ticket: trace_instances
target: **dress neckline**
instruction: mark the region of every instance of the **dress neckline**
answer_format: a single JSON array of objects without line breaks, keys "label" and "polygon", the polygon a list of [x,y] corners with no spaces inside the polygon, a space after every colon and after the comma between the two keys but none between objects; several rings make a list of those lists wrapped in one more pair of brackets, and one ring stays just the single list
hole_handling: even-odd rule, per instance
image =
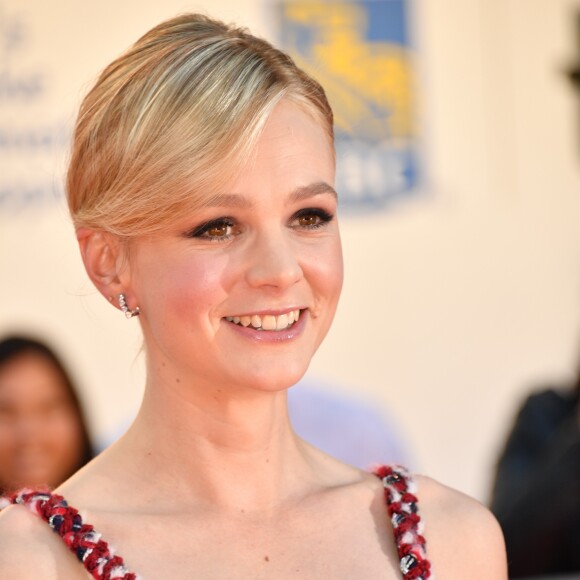
[{"label": "dress neckline", "polygon": [[[0,499],[0,509],[11,504],[23,505],[47,523],[61,538],[95,580],[138,580],[138,575],[128,570],[122,557],[115,554],[113,550],[92,525],[84,522],[77,509],[69,505],[63,497],[46,490],[24,489]],[[431,565],[426,553],[426,541],[423,535],[423,523],[419,514],[416,482],[403,466],[379,465],[371,472],[382,481],[388,511],[392,524],[399,560],[399,566],[404,580],[433,580]]]}]

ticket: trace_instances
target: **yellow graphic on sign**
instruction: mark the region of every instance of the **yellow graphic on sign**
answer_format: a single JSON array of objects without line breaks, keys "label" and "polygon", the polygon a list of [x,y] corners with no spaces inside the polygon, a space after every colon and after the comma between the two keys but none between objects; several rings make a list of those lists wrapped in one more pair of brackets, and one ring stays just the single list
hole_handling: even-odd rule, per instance
[{"label": "yellow graphic on sign", "polygon": [[368,14],[363,6],[347,2],[299,1],[284,3],[283,8],[286,22],[306,27],[314,36],[308,43],[310,55],[304,56],[304,46],[298,46],[298,38],[294,37],[297,46],[289,47],[298,65],[320,81],[326,90],[334,110],[337,131],[373,141],[408,139],[416,134],[413,101],[414,92],[410,51],[401,45],[385,41],[369,40],[365,37],[368,26]]}]

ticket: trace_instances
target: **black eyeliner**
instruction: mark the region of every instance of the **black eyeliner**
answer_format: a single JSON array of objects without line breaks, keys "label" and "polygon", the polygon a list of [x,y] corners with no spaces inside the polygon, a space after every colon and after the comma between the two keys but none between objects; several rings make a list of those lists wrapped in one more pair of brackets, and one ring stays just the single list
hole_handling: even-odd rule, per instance
[{"label": "black eyeliner", "polygon": [[234,222],[232,218],[228,217],[222,217],[214,219],[202,223],[190,230],[184,232],[183,236],[187,238],[193,238],[201,236],[209,230],[213,228],[219,227],[225,225],[230,227],[234,227]]},{"label": "black eyeliner", "polygon": [[333,220],[335,216],[332,214],[321,208],[303,208],[295,213],[292,217],[292,220],[302,217],[310,215],[314,215],[321,219],[322,222],[327,223]]}]

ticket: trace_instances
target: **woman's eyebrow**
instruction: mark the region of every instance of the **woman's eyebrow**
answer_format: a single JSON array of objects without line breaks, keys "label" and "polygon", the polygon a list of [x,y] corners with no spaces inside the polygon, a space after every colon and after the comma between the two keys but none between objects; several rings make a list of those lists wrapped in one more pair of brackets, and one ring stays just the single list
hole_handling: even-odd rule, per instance
[{"label": "woman's eyebrow", "polygon": [[338,197],[334,188],[326,182],[317,182],[296,188],[290,195],[288,200],[291,202],[297,202],[322,194],[329,194],[336,198]]},{"label": "woman's eyebrow", "polygon": [[[288,199],[288,203],[295,203],[322,194],[330,194],[337,199],[337,194],[334,188],[326,182],[317,182],[307,185],[298,187],[289,194]],[[218,193],[210,198],[202,207],[229,207],[241,209],[247,209],[252,207],[252,202],[242,195],[238,194],[224,193]]]}]

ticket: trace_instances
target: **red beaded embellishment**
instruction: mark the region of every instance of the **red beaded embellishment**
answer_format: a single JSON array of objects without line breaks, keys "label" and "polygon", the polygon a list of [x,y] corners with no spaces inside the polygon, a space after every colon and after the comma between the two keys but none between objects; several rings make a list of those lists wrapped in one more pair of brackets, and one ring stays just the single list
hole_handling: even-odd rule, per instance
[{"label": "red beaded embellishment", "polygon": [[[95,580],[137,580],[137,575],[127,571],[122,558],[113,554],[108,545],[94,529],[92,525],[83,523],[81,516],[75,508],[69,506],[65,499],[61,496],[42,491],[24,489],[12,495],[0,499],[0,510],[8,504],[19,504],[27,506],[31,511],[41,517],[62,539]],[[399,466],[381,466],[372,471],[383,483],[388,511],[392,521],[396,544],[400,561],[400,567],[404,580],[433,580],[430,563],[426,556],[425,539],[421,534],[421,519],[418,514],[417,499],[413,492],[413,481],[407,471]]]},{"label": "red beaded embellishment", "polygon": [[422,523],[417,508],[418,499],[413,492],[414,483],[409,473],[402,466],[380,466],[372,472],[381,479],[385,490],[385,496],[393,527],[400,563],[400,569],[405,580],[425,580],[432,578],[431,565],[426,556],[426,541],[421,532]]},{"label": "red beaded embellishment", "polygon": [[[75,508],[70,507],[63,497],[53,493],[24,489],[6,498],[8,504],[18,504],[25,505],[34,513],[42,518],[61,538],[95,580],[137,580],[136,574],[128,572],[121,557],[113,555],[107,543],[100,539],[100,534],[94,530],[93,526],[83,523],[81,516]],[[0,509],[5,506],[0,505]]]}]

